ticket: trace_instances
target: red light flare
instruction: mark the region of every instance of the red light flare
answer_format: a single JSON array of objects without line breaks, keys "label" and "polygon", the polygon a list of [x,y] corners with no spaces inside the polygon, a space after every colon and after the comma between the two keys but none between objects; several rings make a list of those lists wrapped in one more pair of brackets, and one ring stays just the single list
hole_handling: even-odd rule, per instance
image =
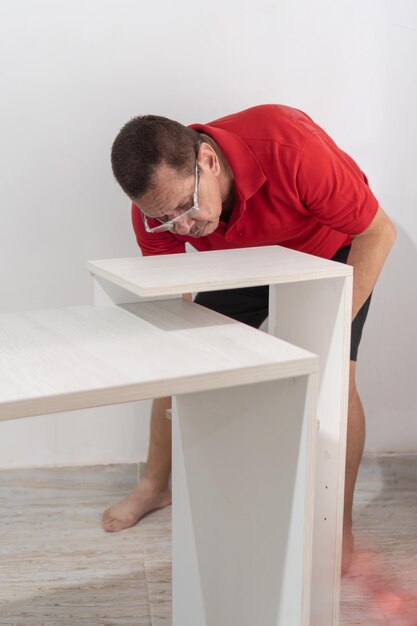
[{"label": "red light flare", "polygon": [[[400,584],[388,566],[383,564],[377,550],[373,549],[363,549],[359,548],[355,550],[351,569],[348,576],[354,579],[363,589],[364,594],[371,599],[371,609],[378,613],[382,612],[390,626],[417,626],[417,593],[402,590]],[[410,555],[412,560],[414,555]]]}]

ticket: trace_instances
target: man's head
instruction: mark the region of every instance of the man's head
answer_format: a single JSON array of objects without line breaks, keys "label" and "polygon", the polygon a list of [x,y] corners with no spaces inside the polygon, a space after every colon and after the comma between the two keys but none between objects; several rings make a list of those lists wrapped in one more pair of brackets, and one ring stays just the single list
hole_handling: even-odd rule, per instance
[{"label": "man's head", "polygon": [[[217,228],[222,208],[222,197],[224,184],[219,157],[212,142],[204,141],[199,133],[172,120],[158,116],[149,115],[133,118],[123,127],[113,143],[111,157],[113,172],[116,179],[129,198],[138,206],[145,216],[156,219],[162,223],[180,217],[172,229],[179,234],[189,234],[193,236],[200,236],[209,234]],[[181,216],[193,206],[197,195],[199,209]]]}]

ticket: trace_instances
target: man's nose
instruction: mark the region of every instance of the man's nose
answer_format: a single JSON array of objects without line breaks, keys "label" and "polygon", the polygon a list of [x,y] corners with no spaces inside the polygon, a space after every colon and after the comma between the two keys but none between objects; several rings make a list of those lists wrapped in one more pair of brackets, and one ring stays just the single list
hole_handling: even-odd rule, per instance
[{"label": "man's nose", "polygon": [[175,229],[178,234],[182,235],[186,235],[189,233],[195,222],[195,220],[188,217],[178,221],[175,226],[177,227]]}]

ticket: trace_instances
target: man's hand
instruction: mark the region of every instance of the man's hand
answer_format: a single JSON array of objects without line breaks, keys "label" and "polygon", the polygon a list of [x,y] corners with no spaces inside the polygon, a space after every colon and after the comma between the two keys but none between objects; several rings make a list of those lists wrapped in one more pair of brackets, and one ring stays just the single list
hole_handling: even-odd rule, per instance
[{"label": "man's hand", "polygon": [[373,289],[387,257],[393,245],[396,235],[396,230],[394,225],[380,206],[373,220],[367,229],[354,237],[348,258],[347,263],[353,266],[354,270],[353,288],[352,319],[354,319],[356,315],[369,296]]},{"label": "man's hand", "polygon": [[190,293],[181,294],[183,299],[188,301],[192,301],[192,294]]}]

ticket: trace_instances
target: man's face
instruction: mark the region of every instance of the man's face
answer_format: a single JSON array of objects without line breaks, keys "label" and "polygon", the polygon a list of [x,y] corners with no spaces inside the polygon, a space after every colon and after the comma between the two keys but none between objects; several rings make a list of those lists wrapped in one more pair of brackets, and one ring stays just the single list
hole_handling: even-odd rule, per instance
[{"label": "man's face", "polygon": [[[185,176],[167,164],[161,164],[156,171],[153,180],[153,187],[139,198],[132,200],[147,217],[158,219],[161,223],[177,217],[192,207],[195,187],[195,175]],[[216,169],[211,167],[210,163],[205,160],[199,164],[198,202],[200,210],[192,217],[187,216],[175,223],[174,233],[196,237],[206,236],[212,233],[218,226],[222,208],[222,203],[219,184]]]}]

